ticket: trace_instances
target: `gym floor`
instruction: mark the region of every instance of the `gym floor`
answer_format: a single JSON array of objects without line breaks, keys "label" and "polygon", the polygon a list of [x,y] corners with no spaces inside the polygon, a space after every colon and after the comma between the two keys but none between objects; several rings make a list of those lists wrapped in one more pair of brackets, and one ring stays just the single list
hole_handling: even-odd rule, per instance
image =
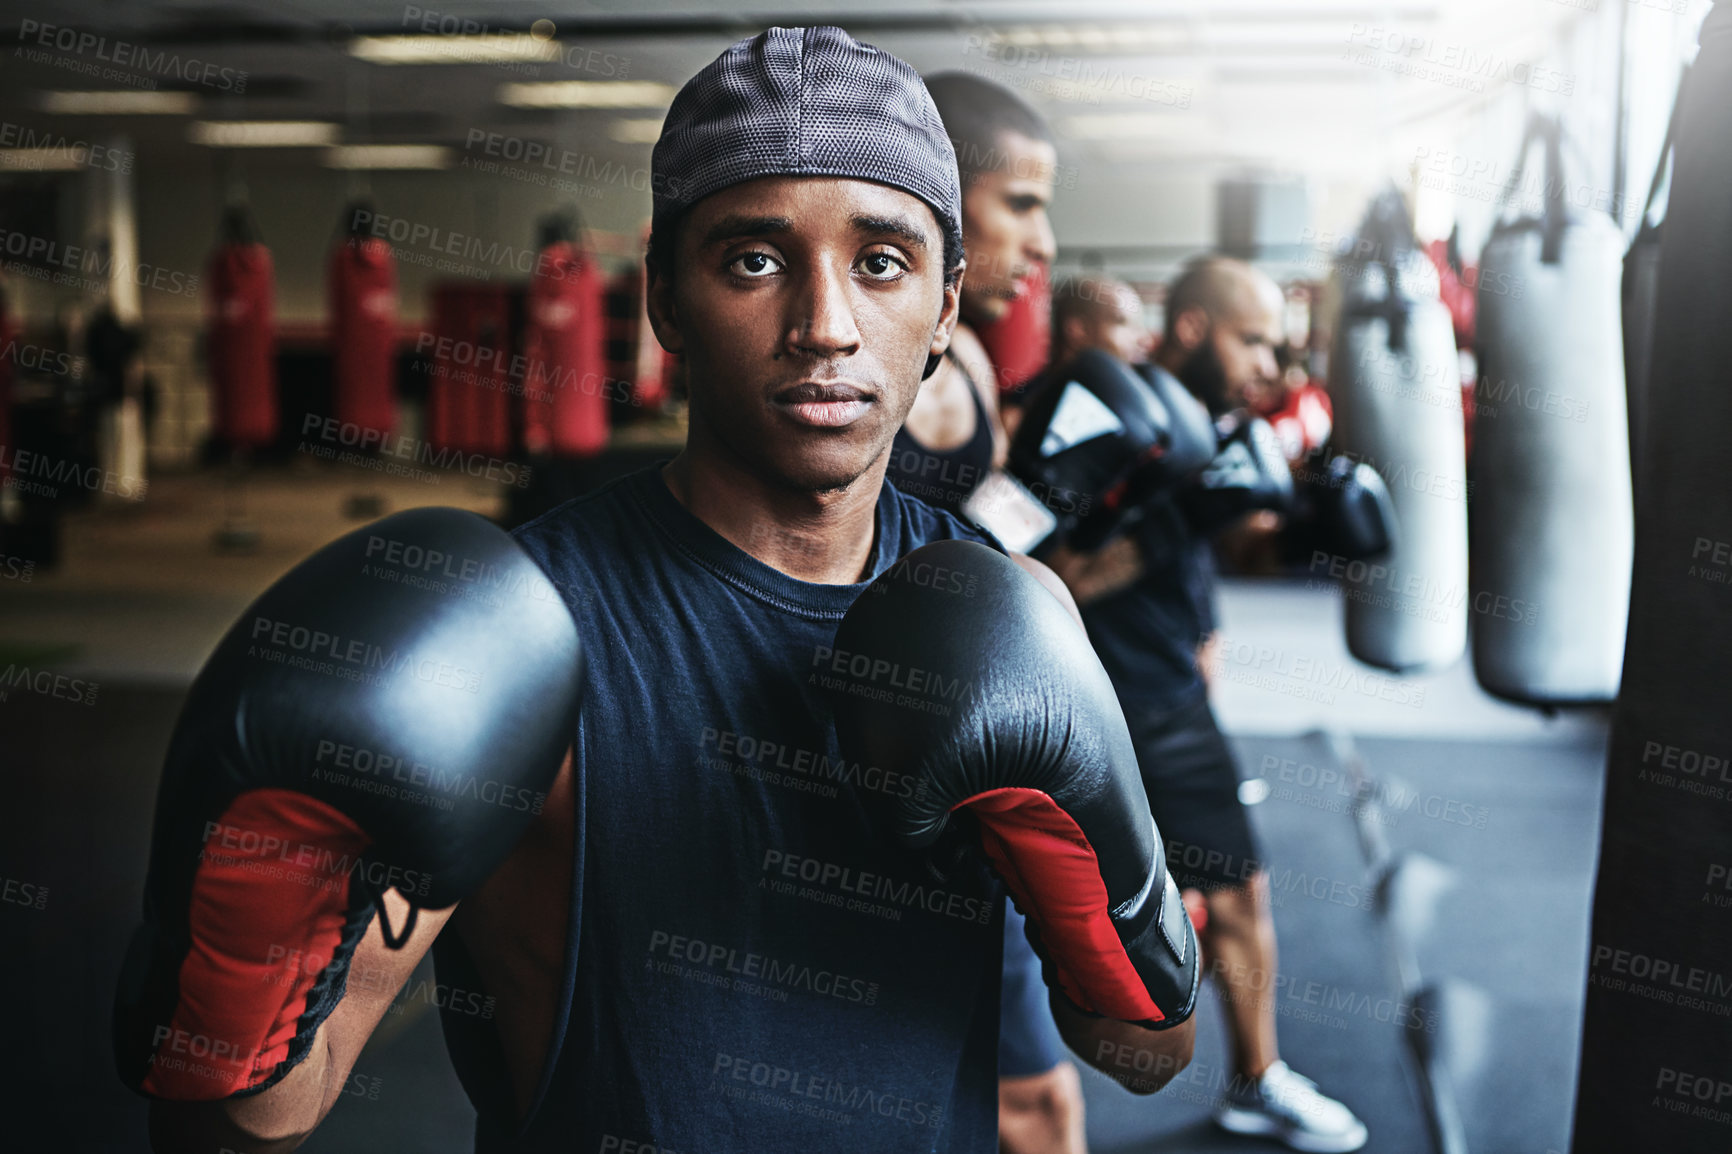
[{"label": "gym floor", "polygon": [[[1215,676],[1215,705],[1234,742],[1271,869],[1281,966],[1264,993],[1277,1002],[1282,1056],[1367,1120],[1371,1151],[1425,1151],[1431,1126],[1459,1126],[1472,1150],[1546,1154],[1567,1148],[1606,734],[1606,715],[1589,711],[1550,718],[1490,700],[1475,687],[1467,661],[1425,677],[1387,679],[1347,659],[1337,595],[1302,581],[1227,581],[1222,598],[1223,651]],[[94,509],[68,517],[60,569],[0,582],[0,664],[27,664],[98,684],[93,702],[0,687],[0,759],[10,795],[0,810],[0,873],[9,885],[0,909],[0,988],[9,992],[13,1019],[0,1063],[8,1100],[7,1147],[64,1151],[144,1150],[144,1108],[114,1078],[107,1033],[113,983],[140,897],[156,777],[185,686],[223,630],[268,582],[322,542],[354,527],[343,507],[357,492],[379,496],[386,511],[435,502],[499,513],[503,494],[452,476],[438,486],[319,469],[255,477],[244,505],[263,537],[252,555],[219,555],[210,544],[229,507],[217,473],[156,479],[148,507]],[[346,1093],[307,1151],[468,1151],[473,1115],[445,1056],[428,974],[416,976],[363,1055]],[[1213,1131],[1207,1114],[1231,1077],[1214,994],[1205,996],[1193,1065],[1156,1098],[1135,1098],[1086,1069],[1090,1148],[1103,1154],[1276,1149]]]}]

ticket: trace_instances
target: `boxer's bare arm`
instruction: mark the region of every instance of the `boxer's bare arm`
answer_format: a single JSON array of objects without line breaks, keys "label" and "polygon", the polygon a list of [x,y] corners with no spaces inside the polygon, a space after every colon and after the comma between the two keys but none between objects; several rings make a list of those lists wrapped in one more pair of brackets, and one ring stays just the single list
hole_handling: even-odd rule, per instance
[{"label": "boxer's bare arm", "polygon": [[[398,951],[386,946],[376,917],[353,955],[344,997],[317,1032],[311,1053],[277,1084],[255,1095],[201,1103],[153,1101],[149,1118],[153,1150],[175,1154],[276,1154],[298,1147],[331,1111],[368,1039],[458,906],[441,910],[422,910],[407,943]],[[510,856],[462,906],[469,929],[464,939],[488,989],[500,997],[498,1025],[520,1107],[526,1104],[551,1032],[551,982],[537,981],[537,954],[562,959],[565,901],[572,858],[572,760],[569,751],[541,811]],[[394,891],[385,892],[389,923],[399,931],[407,915],[408,903]],[[512,929],[551,928],[551,937],[526,943]],[[524,900],[540,900],[535,909],[524,909]],[[536,876],[543,882],[525,887],[525,880]],[[483,943],[496,944],[498,951],[476,948]],[[518,894],[517,902],[500,896]]]},{"label": "boxer's bare arm", "polygon": [[1076,603],[1069,589],[1059,576],[1045,564],[1023,554],[1011,554],[1011,560],[1031,575],[1057,599],[1080,628],[1085,628]]},{"label": "boxer's bare arm", "polygon": [[1152,1030],[1130,1022],[1087,1016],[1073,1007],[1066,999],[1055,993],[1049,998],[1054,1020],[1064,1041],[1084,1062],[1115,1080],[1135,1094],[1152,1094],[1160,1089],[1191,1062],[1195,1036],[1196,1017],[1164,1030]]},{"label": "boxer's bare arm", "polygon": [[953,354],[963,366],[987,412],[992,425],[993,443],[992,465],[1001,469],[1008,459],[1008,434],[1002,422],[998,400],[997,376],[989,355],[973,330],[960,323],[953,334],[951,347]]},{"label": "boxer's bare arm", "polygon": [[1046,558],[1050,566],[1066,584],[1079,604],[1086,604],[1127,588],[1148,571],[1141,552],[1131,537],[1121,534],[1094,552],[1082,553],[1061,545]]},{"label": "boxer's bare arm", "polygon": [[[152,1148],[162,1154],[216,1154],[226,1148],[240,1154],[274,1154],[295,1149],[315,1129],[334,1105],[365,1043],[455,908],[421,911],[410,939],[400,951],[387,948],[376,916],[353,955],[346,994],[319,1029],[309,1054],[278,1083],[254,1095],[208,1102],[152,1101],[149,1120]],[[392,889],[383,896],[392,927],[400,927],[407,915],[408,903]]]}]

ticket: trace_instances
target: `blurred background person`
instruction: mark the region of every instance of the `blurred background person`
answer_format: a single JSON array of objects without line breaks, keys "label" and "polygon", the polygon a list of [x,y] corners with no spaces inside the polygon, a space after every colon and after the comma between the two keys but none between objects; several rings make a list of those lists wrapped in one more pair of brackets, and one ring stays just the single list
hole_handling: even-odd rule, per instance
[{"label": "blurred background person", "polygon": [[[1367,1141],[1367,1129],[1353,1113],[1285,1064],[1278,1053],[1274,994],[1277,957],[1268,872],[1240,795],[1238,767],[1208,701],[1208,681],[1217,616],[1210,541],[1195,530],[1169,493],[1129,530],[1090,554],[1060,547],[1048,560],[1074,593],[1092,641],[1116,689],[1136,746],[1151,809],[1167,840],[1169,869],[1207,912],[1200,934],[1207,969],[1222,996],[1235,1076],[1214,1116],[1217,1124],[1235,1133],[1270,1136],[1303,1151],[1355,1151]],[[1168,291],[1166,330],[1153,361],[1218,416],[1244,406],[1252,391],[1271,389],[1280,379],[1274,351],[1281,339],[1282,293],[1267,276],[1241,261],[1209,256],[1188,265]],[[1124,282],[1095,276],[1060,285],[1054,293],[1054,330],[1062,357],[1095,347],[1127,361],[1148,347],[1136,293]]]}]

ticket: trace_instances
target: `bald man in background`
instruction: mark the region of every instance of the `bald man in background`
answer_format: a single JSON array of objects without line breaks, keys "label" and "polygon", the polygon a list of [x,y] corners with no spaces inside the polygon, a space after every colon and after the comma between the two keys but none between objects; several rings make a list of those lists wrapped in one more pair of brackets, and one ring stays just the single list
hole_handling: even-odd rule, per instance
[{"label": "bald man in background", "polygon": [[[1327,1097],[1278,1058],[1273,990],[1277,959],[1267,872],[1238,792],[1239,773],[1207,700],[1216,579],[1208,541],[1191,528],[1170,496],[1160,499],[1132,529],[1091,554],[1060,547],[1047,561],[1072,590],[1097,653],[1112,680],[1136,746],[1150,806],[1167,840],[1169,869],[1192,903],[1200,899],[1209,916],[1199,938],[1207,969],[1222,996],[1236,1076],[1215,1113],[1215,1122],[1231,1132],[1272,1137],[1305,1152],[1348,1152],[1364,1145],[1368,1131],[1346,1106]],[[1188,265],[1170,288],[1165,333],[1153,361],[1219,416],[1245,406],[1247,393],[1279,379],[1274,350],[1282,335],[1283,296],[1276,284],[1246,263],[1207,256]],[[1101,349],[1129,362],[1140,360],[1148,345],[1138,297],[1123,281],[1096,276],[1060,284],[1054,294],[1055,365],[1086,348]]]}]

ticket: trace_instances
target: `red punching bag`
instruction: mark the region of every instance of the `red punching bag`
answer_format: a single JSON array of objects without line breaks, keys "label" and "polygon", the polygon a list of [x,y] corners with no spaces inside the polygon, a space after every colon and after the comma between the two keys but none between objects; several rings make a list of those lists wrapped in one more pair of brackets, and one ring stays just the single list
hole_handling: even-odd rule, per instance
[{"label": "red punching bag", "polygon": [[274,357],[274,300],[273,267],[270,251],[261,243],[231,240],[218,248],[209,268],[208,360],[212,386],[214,436],[231,447],[259,447],[273,442],[277,432],[277,396]]},{"label": "red punching bag", "polygon": [[1425,251],[1439,274],[1439,298],[1449,311],[1458,348],[1472,348],[1475,342],[1476,322],[1476,289],[1479,271],[1471,264],[1458,265],[1451,257],[1448,242],[1434,239],[1425,246]]},{"label": "red punching bag", "polygon": [[388,243],[372,237],[350,237],[340,241],[331,254],[328,282],[334,390],[333,413],[341,423],[387,434],[395,430],[395,353],[397,318],[396,266]]},{"label": "red punching bag", "polygon": [[1050,351],[1051,292],[1046,267],[1037,265],[1025,280],[1006,313],[999,320],[978,329],[977,333],[996,369],[1000,392],[1012,391],[1034,376],[1046,365]]},{"label": "red punching bag", "polygon": [[[1439,273],[1439,298],[1449,311],[1458,350],[1472,350],[1475,344],[1477,325],[1477,288],[1479,273],[1477,266],[1460,262],[1458,254],[1452,250],[1456,233],[1452,232],[1450,241],[1434,240],[1425,246],[1425,252]],[[1461,386],[1466,451],[1471,457],[1475,408],[1475,381],[1471,373],[1464,373]]]},{"label": "red punching bag", "polygon": [[437,447],[501,456],[507,451],[509,436],[508,382],[509,342],[509,302],[505,288],[485,284],[449,283],[434,288],[435,361],[430,375],[428,437]]},{"label": "red punching bag", "polygon": [[668,391],[664,365],[665,356],[648,322],[645,295],[645,279],[641,266],[635,266],[609,281],[605,296],[609,328],[607,372],[615,381],[631,382],[631,404],[652,412],[659,410],[667,400]]},{"label": "red punching bag", "polygon": [[528,289],[523,417],[525,445],[531,452],[583,457],[599,453],[609,441],[609,386],[605,370],[601,280],[593,261],[570,241],[558,241],[542,248]]}]

